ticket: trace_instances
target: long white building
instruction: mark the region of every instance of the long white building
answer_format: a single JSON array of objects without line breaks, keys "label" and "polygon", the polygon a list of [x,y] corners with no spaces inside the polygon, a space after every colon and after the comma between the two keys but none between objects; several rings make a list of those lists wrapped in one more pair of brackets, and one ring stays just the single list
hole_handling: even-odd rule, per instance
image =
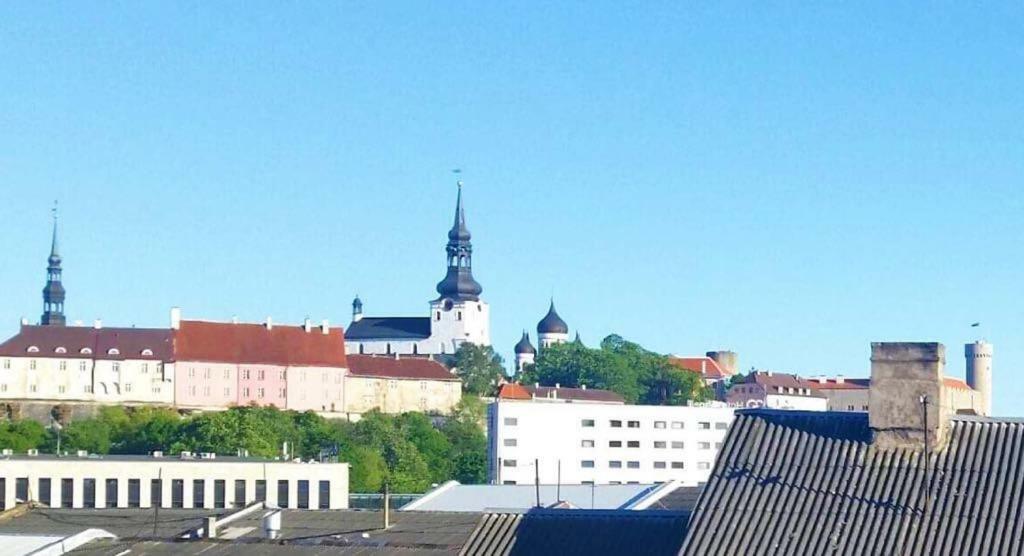
[{"label": "long white building", "polygon": [[560,389],[556,395],[536,395],[526,399],[498,399],[488,408],[488,469],[490,482],[500,484],[533,484],[537,479],[542,484],[636,484],[679,481],[686,485],[697,485],[707,480],[718,452],[734,416],[734,410],[720,403],[706,406],[651,406],[629,405],[596,399],[596,390],[585,391],[587,399],[576,400],[574,389]]},{"label": "long white building", "polygon": [[184,453],[175,455],[137,456],[96,455],[70,456],[11,454],[6,451],[0,458],[0,509],[12,508],[18,502],[34,501],[51,507],[78,508],[224,508],[242,507],[257,501],[281,508],[318,509],[343,509],[348,507],[348,463],[311,463]]}]

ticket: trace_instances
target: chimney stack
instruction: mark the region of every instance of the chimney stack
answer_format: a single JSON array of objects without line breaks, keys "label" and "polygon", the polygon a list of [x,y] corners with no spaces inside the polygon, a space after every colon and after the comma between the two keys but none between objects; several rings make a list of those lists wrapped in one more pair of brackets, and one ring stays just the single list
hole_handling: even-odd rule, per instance
[{"label": "chimney stack", "polygon": [[966,383],[980,395],[978,411],[981,415],[991,416],[992,372],[993,345],[987,342],[981,340],[965,345],[966,371]]},{"label": "chimney stack", "polygon": [[273,326],[272,318],[269,315],[266,319],[266,321],[265,325],[267,330],[272,330]]},{"label": "chimney stack", "polygon": [[[869,390],[869,424],[874,433],[874,444],[881,449],[901,449],[920,450],[925,448],[925,433],[932,449],[941,448],[948,422],[943,385],[945,349],[941,343],[876,342],[871,344],[871,386]],[[927,397],[927,406],[923,405],[921,399]],[[925,420],[925,407],[928,415]]]},{"label": "chimney stack", "polygon": [[329,323],[328,319],[323,319],[322,322],[321,326],[322,334],[324,335],[328,335],[330,331]]},{"label": "chimney stack", "polygon": [[178,307],[172,307],[170,311],[170,328],[174,330],[179,330],[181,322],[181,309]]},{"label": "chimney stack", "polygon": [[307,316],[304,320],[303,328],[306,333],[312,332],[311,331],[311,319]]},{"label": "chimney stack", "polygon": [[102,320],[100,319],[95,319],[93,325],[94,329],[102,329]]}]

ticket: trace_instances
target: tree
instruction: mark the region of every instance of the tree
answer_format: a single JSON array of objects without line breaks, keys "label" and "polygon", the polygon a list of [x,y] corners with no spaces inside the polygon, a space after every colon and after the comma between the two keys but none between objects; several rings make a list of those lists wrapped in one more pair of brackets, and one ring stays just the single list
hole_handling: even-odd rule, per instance
[{"label": "tree", "polygon": [[493,394],[499,380],[504,374],[503,359],[489,346],[481,346],[467,342],[460,345],[455,354],[454,370],[456,375],[462,380],[464,392],[480,396],[487,396]]},{"label": "tree", "polygon": [[29,449],[37,449],[44,446],[47,440],[47,433],[43,426],[37,422],[30,420],[16,420],[0,423],[0,447],[9,448],[17,452],[23,452]]},{"label": "tree", "polygon": [[[111,427],[101,419],[95,418],[81,420],[72,422],[65,426],[61,432],[61,449],[67,451],[85,450],[95,454],[108,454],[112,445],[111,434]],[[51,437],[51,441],[55,449],[56,439]]]}]

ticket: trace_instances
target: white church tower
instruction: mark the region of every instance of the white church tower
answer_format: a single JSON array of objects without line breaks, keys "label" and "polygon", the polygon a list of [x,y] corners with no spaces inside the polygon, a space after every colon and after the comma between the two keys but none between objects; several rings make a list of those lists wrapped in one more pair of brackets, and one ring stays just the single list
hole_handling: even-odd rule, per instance
[{"label": "white church tower", "polygon": [[448,233],[447,254],[447,274],[437,285],[436,289],[440,296],[431,302],[430,343],[447,343],[440,353],[453,353],[460,343],[468,342],[480,345],[490,345],[490,324],[488,304],[479,298],[483,288],[472,276],[472,254],[471,235],[466,225],[462,197],[462,182],[459,180],[454,225]]}]

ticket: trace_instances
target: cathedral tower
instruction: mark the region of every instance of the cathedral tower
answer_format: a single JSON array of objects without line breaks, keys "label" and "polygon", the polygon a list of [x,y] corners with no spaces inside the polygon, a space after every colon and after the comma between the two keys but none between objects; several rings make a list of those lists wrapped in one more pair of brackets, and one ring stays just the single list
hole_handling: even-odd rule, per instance
[{"label": "cathedral tower", "polygon": [[57,326],[64,326],[66,322],[64,312],[65,291],[61,281],[62,271],[58,245],[57,209],[55,204],[53,211],[53,231],[51,247],[51,252],[48,259],[47,276],[47,282],[43,290],[44,310],[40,321],[42,325]]}]

